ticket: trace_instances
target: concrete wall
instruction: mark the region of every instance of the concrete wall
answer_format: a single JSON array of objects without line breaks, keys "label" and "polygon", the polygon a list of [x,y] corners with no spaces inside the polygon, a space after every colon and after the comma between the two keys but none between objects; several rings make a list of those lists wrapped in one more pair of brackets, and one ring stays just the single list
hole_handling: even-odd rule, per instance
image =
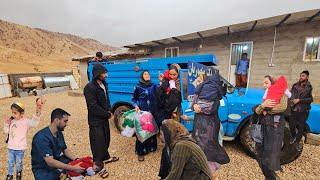
[{"label": "concrete wall", "polygon": [[[229,73],[230,47],[231,43],[251,41],[253,42],[253,53],[251,61],[251,73],[249,81],[249,87],[261,87],[263,76],[269,74],[277,76],[278,75],[285,75],[289,81],[290,86],[297,80],[301,71],[306,69],[310,71],[310,80],[313,86],[314,90],[313,94],[319,98],[320,96],[320,61],[316,62],[304,62],[303,59],[305,40],[306,37],[315,37],[320,36],[320,21],[313,21],[315,22],[306,23],[302,22],[297,24],[285,25],[277,28],[277,35],[274,55],[273,60],[274,67],[268,67],[271,57],[274,35],[274,27],[259,29],[257,29],[252,32],[245,32],[233,33],[229,35],[224,35],[215,37],[205,38],[202,44],[202,48],[199,48],[200,40],[189,41],[182,43],[171,44],[166,47],[179,47],[179,55],[205,54],[208,53],[215,54],[218,60],[218,67],[222,75],[227,78]],[[165,53],[164,51],[165,47],[158,46],[151,49],[151,57],[164,57]]]},{"label": "concrete wall", "polygon": [[81,76],[80,80],[81,78],[80,88],[82,88],[83,89],[88,82],[87,71],[87,69],[88,65],[86,61],[81,61],[80,64],[80,78]]}]

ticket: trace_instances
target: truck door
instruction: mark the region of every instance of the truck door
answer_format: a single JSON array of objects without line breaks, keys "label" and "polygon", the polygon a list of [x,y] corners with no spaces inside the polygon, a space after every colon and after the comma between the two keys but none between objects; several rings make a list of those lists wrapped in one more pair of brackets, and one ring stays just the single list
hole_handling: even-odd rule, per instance
[{"label": "truck door", "polygon": [[[181,108],[181,114],[184,115],[193,117],[194,116],[194,112],[191,109],[191,107],[192,99],[188,98],[188,70],[186,69],[181,69],[179,72],[181,88],[181,95],[182,99]],[[193,121],[185,121],[181,120],[181,123],[190,131],[192,131],[193,127]]]}]

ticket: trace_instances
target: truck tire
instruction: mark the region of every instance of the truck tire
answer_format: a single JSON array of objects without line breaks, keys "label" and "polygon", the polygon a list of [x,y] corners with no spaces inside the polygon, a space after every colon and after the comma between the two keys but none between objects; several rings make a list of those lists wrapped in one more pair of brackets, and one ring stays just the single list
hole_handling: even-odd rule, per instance
[{"label": "truck tire", "polygon": [[120,106],[114,111],[114,122],[115,126],[120,133],[123,129],[122,125],[123,123],[120,118],[121,117],[123,113],[131,109],[129,106],[124,105]]},{"label": "truck tire", "polygon": [[[290,144],[290,131],[289,124],[286,120],[285,124],[284,131],[283,148],[282,146],[280,161],[281,165],[290,163],[291,162],[295,160],[301,155],[303,148],[303,140],[302,140],[298,143]],[[256,158],[257,153],[255,149],[255,143],[249,134],[250,126],[249,122],[243,126],[243,127],[240,133],[240,140],[245,152],[250,156],[254,158]]]}]

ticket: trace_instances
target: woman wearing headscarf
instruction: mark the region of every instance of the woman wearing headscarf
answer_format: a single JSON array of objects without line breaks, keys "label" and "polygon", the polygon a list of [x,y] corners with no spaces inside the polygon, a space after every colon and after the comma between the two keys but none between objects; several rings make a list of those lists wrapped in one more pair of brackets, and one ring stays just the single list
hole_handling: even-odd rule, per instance
[{"label": "woman wearing headscarf", "polygon": [[[256,143],[257,156],[257,160],[262,171],[264,175],[267,180],[272,180],[279,179],[275,172],[276,171],[281,169],[280,164],[280,158],[282,145],[283,141],[284,131],[284,124],[285,122],[284,117],[284,113],[287,108],[288,95],[284,92],[280,92],[274,91],[282,94],[281,98],[279,103],[273,99],[267,99],[261,104],[257,106],[254,110],[260,120],[262,137],[262,143]],[[278,80],[268,75],[264,79],[264,87],[270,91],[270,87]]]},{"label": "woman wearing headscarf", "polygon": [[208,166],[206,157],[204,153],[198,145],[196,144],[191,135],[185,127],[177,121],[171,119],[163,121],[162,125],[160,129],[160,137],[161,141],[165,143],[168,148],[169,154],[171,161],[171,165],[168,176],[164,179],[169,180],[211,180],[211,174],[210,170]]},{"label": "woman wearing headscarf", "polygon": [[[180,67],[178,64],[172,64],[166,72],[160,78],[161,85],[157,89],[157,98],[156,103],[157,101],[157,106],[156,119],[159,126],[161,126],[162,121],[166,119],[174,119],[178,121],[180,116],[181,96],[179,77],[179,73]],[[163,179],[165,179],[169,172],[171,164],[169,156],[169,147],[165,146],[162,152],[161,159],[161,163],[159,172],[159,176]]]},{"label": "woman wearing headscarf", "polygon": [[[148,71],[143,71],[140,76],[139,82],[135,87],[133,96],[132,100],[134,104],[135,108],[137,112],[141,110],[151,112],[153,115],[155,111],[155,96],[157,85],[153,84],[151,81],[150,75]],[[144,155],[149,154],[147,153],[156,151],[157,147],[157,140],[156,135],[155,135],[145,141],[145,142],[141,143],[138,139],[137,137],[136,141],[135,150],[138,156],[138,160],[140,161],[144,161]]]},{"label": "woman wearing headscarf", "polygon": [[204,82],[199,85],[196,90],[195,95],[192,106],[195,112],[194,124],[192,133],[193,137],[204,152],[208,160],[209,167],[213,173],[219,168],[221,164],[229,163],[230,160],[224,148],[220,145],[218,140],[220,128],[220,120],[218,114],[218,109],[220,104],[220,100],[223,95],[223,88],[220,79],[219,73],[217,72],[211,76],[205,77]]},{"label": "woman wearing headscarf", "polygon": [[169,119],[174,118],[172,119],[178,120],[179,118],[181,102],[181,94],[180,85],[179,74],[180,66],[177,64],[171,64],[169,68],[160,78],[161,83],[159,88],[157,90],[157,102],[158,108],[157,106],[158,112],[158,122],[161,126],[161,121],[165,119]]}]

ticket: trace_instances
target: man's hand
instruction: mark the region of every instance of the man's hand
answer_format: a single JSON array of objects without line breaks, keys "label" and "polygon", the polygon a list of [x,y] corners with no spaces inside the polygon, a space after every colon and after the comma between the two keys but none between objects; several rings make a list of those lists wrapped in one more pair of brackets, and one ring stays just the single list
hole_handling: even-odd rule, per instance
[{"label": "man's hand", "polygon": [[294,99],[291,101],[295,104],[298,104],[300,101],[300,99]]},{"label": "man's hand", "polygon": [[265,107],[270,108],[272,108],[276,106],[276,102],[274,100],[268,99],[261,104],[263,108],[264,107],[265,109]]},{"label": "man's hand", "polygon": [[201,108],[198,104],[194,104],[193,106],[194,110],[196,113],[200,113],[201,112]]},{"label": "man's hand", "polygon": [[73,166],[72,167],[71,165],[70,170],[77,173],[81,173],[80,174],[84,172],[85,170],[86,169],[82,167],[78,164]]}]

